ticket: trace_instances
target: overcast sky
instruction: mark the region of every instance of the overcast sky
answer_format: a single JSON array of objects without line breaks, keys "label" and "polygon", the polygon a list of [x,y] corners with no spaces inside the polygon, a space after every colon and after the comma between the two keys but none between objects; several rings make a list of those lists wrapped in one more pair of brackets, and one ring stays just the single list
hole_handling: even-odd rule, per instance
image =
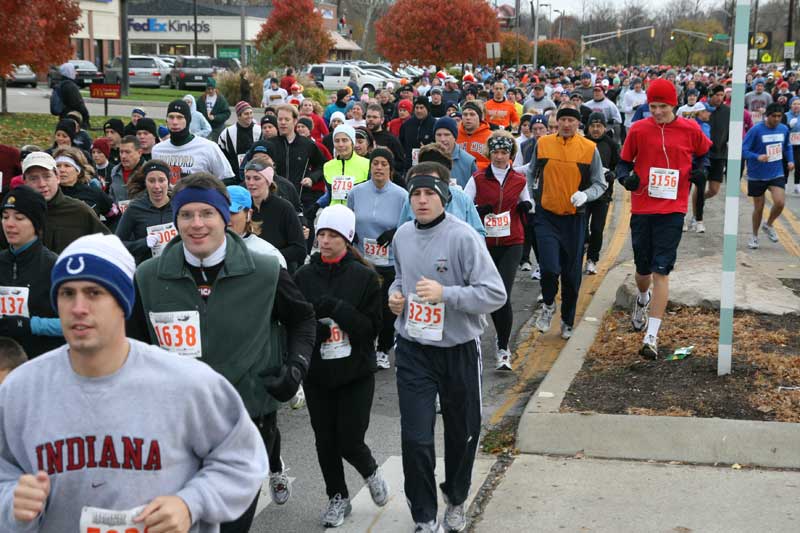
[{"label": "overcast sky", "polygon": [[[550,3],[555,8],[562,9],[569,15],[577,17],[581,17],[582,4],[581,0],[574,0],[571,2],[557,2],[553,0],[539,0],[540,3]],[[617,8],[624,6],[627,0],[603,0],[599,1],[586,0],[585,7],[588,13],[591,9],[592,5],[609,3]],[[530,0],[521,0],[521,10],[523,14],[530,14]],[[514,6],[516,0],[496,0],[498,5],[503,4]],[[712,5],[716,3],[720,3],[720,0],[703,0],[701,5]],[[640,3],[647,9],[654,5],[647,0],[640,0]],[[553,19],[557,18],[558,14],[553,13]],[[495,0],[489,0],[493,5]],[[662,7],[659,2],[658,7]]]}]

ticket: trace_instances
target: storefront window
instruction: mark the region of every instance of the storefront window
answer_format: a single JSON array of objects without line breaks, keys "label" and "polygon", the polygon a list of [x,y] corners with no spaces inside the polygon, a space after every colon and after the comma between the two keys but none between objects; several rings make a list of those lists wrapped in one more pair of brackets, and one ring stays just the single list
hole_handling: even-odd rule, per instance
[{"label": "storefront window", "polygon": [[214,57],[214,48],[213,44],[207,43],[198,43],[198,51],[194,54],[196,55]]},{"label": "storefront window", "polygon": [[153,55],[157,53],[157,48],[155,43],[147,42],[131,42],[131,47],[130,45],[132,55]]},{"label": "storefront window", "polygon": [[190,44],[172,44],[162,43],[160,45],[160,49],[159,53],[167,55],[190,55]]}]

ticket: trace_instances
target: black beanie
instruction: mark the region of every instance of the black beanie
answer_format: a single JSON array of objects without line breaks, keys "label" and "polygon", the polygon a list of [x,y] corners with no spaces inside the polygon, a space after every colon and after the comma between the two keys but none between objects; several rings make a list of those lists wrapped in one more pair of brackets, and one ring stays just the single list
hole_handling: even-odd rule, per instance
[{"label": "black beanie", "polygon": [[382,146],[378,146],[369,153],[370,164],[376,157],[381,157],[387,160],[390,168],[390,170],[394,170],[394,156],[392,152],[387,148]]},{"label": "black beanie", "polygon": [[564,117],[570,117],[574,118],[579,121],[581,121],[581,116],[579,112],[575,109],[565,107],[558,110],[557,115],[557,119]]},{"label": "black beanie", "polygon": [[422,105],[425,106],[429,113],[431,110],[431,104],[427,97],[425,96],[419,96],[414,99],[414,106],[418,105]]},{"label": "black beanie", "polygon": [[596,123],[600,123],[606,126],[606,119],[604,114],[600,112],[592,112],[589,116],[587,122],[589,124]]},{"label": "black beanie", "polygon": [[68,119],[63,119],[58,122],[56,126],[55,131],[62,131],[68,135],[73,141],[77,133],[76,128],[75,121],[71,118]]},{"label": "black beanie", "polygon": [[271,115],[265,114],[262,118],[260,122],[262,128],[265,123],[269,123],[277,129],[277,120],[275,116]]},{"label": "black beanie", "polygon": [[309,117],[303,116],[298,119],[298,124],[302,124],[305,125],[311,132],[313,129],[313,122]]},{"label": "black beanie", "polygon": [[124,125],[121,119],[113,118],[105,122],[103,126],[103,130],[111,129],[117,132],[120,136],[124,136]]},{"label": "black beanie", "polygon": [[136,131],[143,130],[150,132],[158,141],[158,135],[157,126],[153,119],[144,117],[139,119],[135,127]]},{"label": "black beanie", "polygon": [[465,110],[470,109],[476,112],[479,116],[479,120],[483,121],[483,111],[480,105],[474,102],[470,101],[463,104],[462,107],[462,115]]},{"label": "black beanie", "polygon": [[13,209],[26,216],[32,223],[37,234],[41,234],[45,221],[47,208],[47,204],[43,196],[39,192],[24,184],[13,189],[7,194],[3,200],[0,212],[6,209]]},{"label": "black beanie", "polygon": [[181,99],[172,100],[168,105],[166,112],[167,116],[169,113],[176,112],[181,114],[186,118],[186,123],[187,129],[192,120],[190,105]]}]

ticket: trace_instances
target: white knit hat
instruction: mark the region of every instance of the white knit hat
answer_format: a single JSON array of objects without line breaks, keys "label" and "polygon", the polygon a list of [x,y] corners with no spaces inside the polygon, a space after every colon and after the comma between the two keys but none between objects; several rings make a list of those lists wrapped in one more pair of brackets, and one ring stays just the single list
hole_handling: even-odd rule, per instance
[{"label": "white knit hat", "polygon": [[351,140],[351,141],[355,147],[355,142],[356,138],[355,129],[351,126],[347,124],[341,124],[334,129],[333,136],[334,141],[336,136],[336,135],[340,133],[346,134]]},{"label": "white knit hat", "polygon": [[57,294],[59,286],[65,282],[73,280],[93,281],[103,286],[113,294],[125,312],[127,318],[132,312],[135,296],[133,278],[136,266],[133,257],[117,236],[97,233],[81,237],[67,246],[59,256],[51,272],[51,303],[57,311]]},{"label": "white knit hat", "polygon": [[348,243],[352,243],[355,233],[355,213],[344,205],[338,204],[326,208],[322,211],[316,225],[316,233],[323,229],[329,229],[335,231],[340,234],[346,239]]}]

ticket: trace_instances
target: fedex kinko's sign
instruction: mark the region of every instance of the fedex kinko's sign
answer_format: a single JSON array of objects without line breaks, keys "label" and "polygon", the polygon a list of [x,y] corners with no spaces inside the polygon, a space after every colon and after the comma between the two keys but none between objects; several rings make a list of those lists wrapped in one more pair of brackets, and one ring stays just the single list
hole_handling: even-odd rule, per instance
[{"label": "fedex kinko's sign", "polygon": [[[151,16],[142,22],[130,17],[128,19],[128,30],[136,32],[195,32],[195,26],[192,21],[187,20],[185,21],[177,19],[158,19]],[[196,30],[200,33],[207,33],[211,31],[210,23],[203,21],[198,21]]]}]

